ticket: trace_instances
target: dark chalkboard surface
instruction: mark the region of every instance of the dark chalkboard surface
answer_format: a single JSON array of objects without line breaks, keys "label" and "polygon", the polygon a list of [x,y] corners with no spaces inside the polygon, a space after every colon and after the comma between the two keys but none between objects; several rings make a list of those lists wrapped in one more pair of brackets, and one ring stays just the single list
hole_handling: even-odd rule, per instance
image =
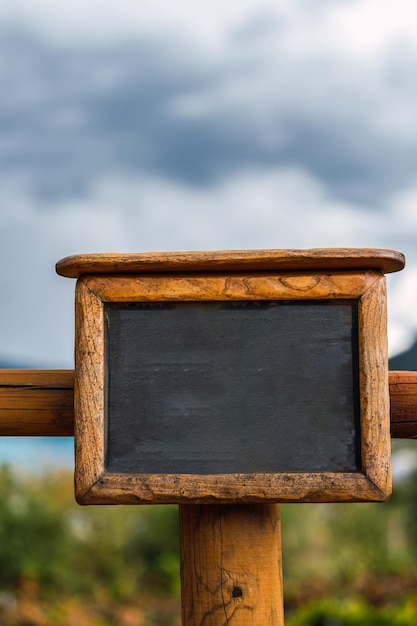
[{"label": "dark chalkboard surface", "polygon": [[301,472],[354,472],[361,468],[360,451],[357,328],[357,301],[311,301],[257,301],[105,304],[105,331],[106,369],[105,408],[106,436],[105,465],[108,472],[142,474],[209,474]]}]

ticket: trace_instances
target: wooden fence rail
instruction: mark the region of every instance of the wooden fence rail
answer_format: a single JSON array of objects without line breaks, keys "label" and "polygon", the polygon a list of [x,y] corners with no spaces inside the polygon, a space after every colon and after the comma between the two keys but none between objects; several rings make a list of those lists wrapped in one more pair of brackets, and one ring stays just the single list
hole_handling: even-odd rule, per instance
[{"label": "wooden fence rail", "polygon": [[2,369],[0,373],[0,436],[74,436],[74,370],[42,370]]},{"label": "wooden fence rail", "polygon": [[[0,372],[0,436],[74,436],[74,413],[73,408],[74,386],[74,370],[42,370],[4,369]],[[389,382],[391,409],[391,437],[396,438],[412,439],[417,437],[417,372],[403,371],[390,371]]]}]

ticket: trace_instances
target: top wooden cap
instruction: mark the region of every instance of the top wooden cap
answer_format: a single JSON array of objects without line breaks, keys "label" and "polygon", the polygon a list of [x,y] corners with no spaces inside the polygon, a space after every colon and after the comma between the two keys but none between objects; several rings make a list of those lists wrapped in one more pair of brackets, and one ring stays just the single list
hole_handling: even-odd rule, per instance
[{"label": "top wooden cap", "polygon": [[157,273],[239,271],[297,271],[368,270],[373,269],[388,273],[401,270],[405,264],[404,254],[396,251],[381,249],[341,248],[337,249],[271,250],[171,252],[152,253],[108,254],[82,254],[70,256],[58,261],[56,268],[57,273],[63,276],[77,278],[84,274]]}]

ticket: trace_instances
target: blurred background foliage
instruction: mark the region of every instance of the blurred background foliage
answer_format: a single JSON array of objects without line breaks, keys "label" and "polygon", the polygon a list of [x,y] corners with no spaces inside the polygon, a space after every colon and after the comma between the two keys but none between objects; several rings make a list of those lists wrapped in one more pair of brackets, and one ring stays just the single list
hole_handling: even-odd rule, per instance
[{"label": "blurred background foliage", "polygon": [[[178,526],[176,506],[79,507],[73,500],[72,472],[46,472],[41,475],[20,474],[4,465],[0,471],[0,623],[6,626],[134,626],[180,626]],[[409,474],[396,485],[392,499],[384,504],[295,504],[282,506],[283,556],[286,626],[416,626],[417,616],[417,472]]]}]

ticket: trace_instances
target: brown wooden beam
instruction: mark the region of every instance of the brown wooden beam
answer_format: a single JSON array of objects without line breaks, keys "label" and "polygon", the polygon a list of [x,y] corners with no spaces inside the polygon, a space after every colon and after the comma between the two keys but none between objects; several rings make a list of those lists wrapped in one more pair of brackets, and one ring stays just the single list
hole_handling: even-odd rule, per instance
[{"label": "brown wooden beam", "polygon": [[417,372],[413,371],[391,371],[389,374],[389,380],[391,415],[391,436],[394,438],[412,439],[417,438]]},{"label": "brown wooden beam", "polygon": [[[0,436],[74,436],[74,415],[73,406],[74,384],[74,370],[46,370],[0,369]],[[417,372],[403,371],[390,371],[389,376],[389,383],[391,407],[391,437],[410,439],[417,438]]]},{"label": "brown wooden beam", "polygon": [[16,369],[1,369],[0,374],[0,436],[74,436],[74,370],[38,370]]}]

